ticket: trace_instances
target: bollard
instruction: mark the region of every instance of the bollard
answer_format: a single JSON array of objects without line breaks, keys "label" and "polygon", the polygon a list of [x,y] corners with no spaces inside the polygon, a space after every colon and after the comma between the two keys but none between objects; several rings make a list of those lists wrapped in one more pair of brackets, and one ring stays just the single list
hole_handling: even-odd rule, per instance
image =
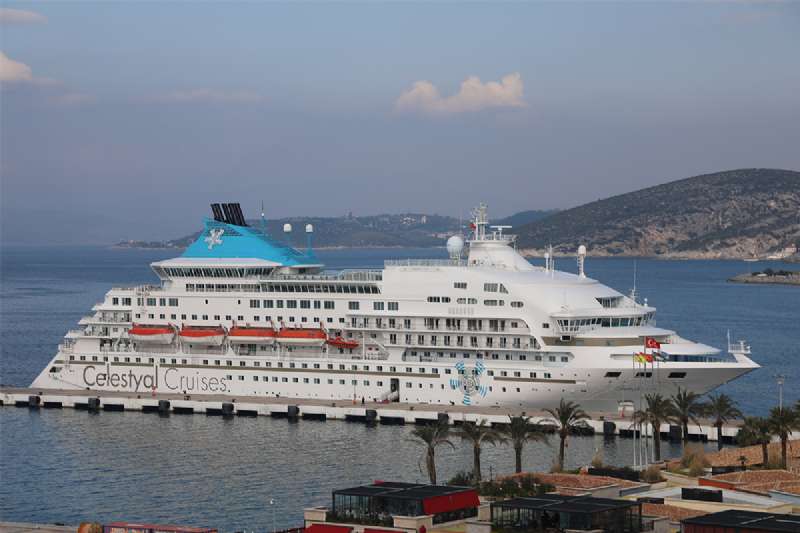
[{"label": "bollard", "polygon": [[171,412],[170,411],[171,404],[169,400],[159,400],[158,403],[158,413],[161,415],[167,415]]},{"label": "bollard", "polygon": [[100,398],[96,397],[94,398],[88,398],[87,405],[87,410],[91,412],[97,412],[100,410],[101,404]]}]

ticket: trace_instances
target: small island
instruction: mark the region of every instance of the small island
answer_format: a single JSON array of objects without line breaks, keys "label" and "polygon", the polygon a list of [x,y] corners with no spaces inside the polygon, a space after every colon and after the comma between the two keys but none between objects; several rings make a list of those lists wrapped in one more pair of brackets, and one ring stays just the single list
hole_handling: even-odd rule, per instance
[{"label": "small island", "polygon": [[763,271],[737,275],[727,281],[742,283],[770,284],[800,285],[800,271],[776,270],[768,268]]}]

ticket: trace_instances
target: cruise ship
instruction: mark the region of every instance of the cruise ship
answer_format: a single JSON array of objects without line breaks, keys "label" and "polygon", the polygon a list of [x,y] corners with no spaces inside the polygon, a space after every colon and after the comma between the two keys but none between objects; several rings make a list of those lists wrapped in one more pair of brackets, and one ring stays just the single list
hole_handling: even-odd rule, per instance
[{"label": "cruise ship", "polygon": [[544,408],[556,406],[562,397],[579,403],[586,410],[612,412],[637,407],[644,392],[674,393],[679,387],[702,394],[757,368],[746,343],[729,344],[727,353],[683,338],[673,331],[656,326],[656,309],[633,294],[623,294],[585,275],[585,247],[576,250],[577,274],[556,271],[552,254],[545,254],[542,266],[532,264],[517,251],[514,238],[505,226],[488,226],[486,205],[474,209],[467,236],[451,236],[447,242],[447,260],[414,259],[386,261],[383,269],[328,271],[309,246],[303,251],[267,234],[262,225],[248,225],[238,204],[212,204],[213,217],[204,220],[204,230],[180,257],[151,263],[159,284],[111,289],[63,340],[54,358],[32,383],[34,388],[126,391],[138,395],[168,393],[250,397]]}]

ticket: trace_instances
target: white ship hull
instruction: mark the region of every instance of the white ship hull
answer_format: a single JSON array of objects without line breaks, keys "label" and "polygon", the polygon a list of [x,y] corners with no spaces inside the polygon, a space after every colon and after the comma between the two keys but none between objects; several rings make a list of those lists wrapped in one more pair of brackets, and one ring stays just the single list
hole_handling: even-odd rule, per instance
[{"label": "white ship hull", "polygon": [[[162,284],[110,290],[92,317],[82,320],[83,329],[69,332],[55,357],[31,385],[35,388],[125,391],[138,394],[150,391],[210,395],[384,401],[449,405],[515,406],[533,409],[554,407],[562,397],[580,403],[585,410],[607,412],[638,403],[644,393],[674,394],[679,388],[702,394],[757,368],[744,344],[729,349],[731,356],[721,355],[717,349],[680,338],[675,332],[655,326],[655,309],[584,276],[582,254],[578,276],[556,271],[550,258],[543,267],[535,267],[516,252],[508,235],[486,233],[485,211],[477,212],[468,258],[461,258],[460,242],[448,241],[451,260],[388,261],[385,270],[325,273],[312,255],[285,249],[246,225],[220,220],[215,209],[215,220],[206,220],[206,230],[181,257],[152,264]],[[127,334],[133,323],[159,318],[194,328],[259,328],[263,324],[285,323],[287,328],[324,330],[328,339],[353,339],[359,346],[353,349],[325,345],[325,339],[220,335],[172,339],[161,346],[140,344]],[[252,250],[253,258],[240,258],[242,249]]]}]

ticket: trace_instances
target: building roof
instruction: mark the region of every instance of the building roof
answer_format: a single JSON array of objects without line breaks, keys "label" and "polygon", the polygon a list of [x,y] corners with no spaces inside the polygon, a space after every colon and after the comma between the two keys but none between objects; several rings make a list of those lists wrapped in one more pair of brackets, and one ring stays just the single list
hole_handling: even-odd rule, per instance
[{"label": "building roof", "polygon": [[520,497],[493,503],[493,507],[536,510],[587,514],[606,511],[614,509],[623,509],[638,506],[638,502],[588,496],[567,496],[555,494],[546,494],[541,496],[531,497]]},{"label": "building roof", "polygon": [[648,503],[642,502],[642,515],[647,516],[664,517],[673,522],[679,522],[685,519],[706,514],[706,512],[694,509],[665,504]]},{"label": "building roof", "polygon": [[352,496],[375,497],[388,497],[399,499],[424,500],[428,498],[459,493],[469,491],[475,491],[470,487],[466,487],[443,485],[430,485],[396,482],[377,482],[373,484],[337,490],[333,491],[333,495]]},{"label": "building roof", "polygon": [[800,486],[800,475],[786,470],[747,470],[704,477],[699,479],[699,484],[703,486],[712,486],[742,491],[766,494],[773,490],[796,494]]},{"label": "building roof", "polygon": [[585,474],[549,473],[525,473],[521,474],[516,474],[510,477],[515,478],[529,476],[533,476],[537,483],[553,485],[560,490],[565,489],[580,490],[584,491],[604,487],[615,485],[624,488],[640,487],[646,485],[628,480],[606,476],[597,476]]},{"label": "building roof", "polygon": [[795,533],[800,530],[800,516],[796,515],[754,512],[750,511],[729,510],[686,519],[681,524],[703,525],[725,527],[735,527],[739,531],[745,532],[751,530],[782,532],[790,532]]}]

